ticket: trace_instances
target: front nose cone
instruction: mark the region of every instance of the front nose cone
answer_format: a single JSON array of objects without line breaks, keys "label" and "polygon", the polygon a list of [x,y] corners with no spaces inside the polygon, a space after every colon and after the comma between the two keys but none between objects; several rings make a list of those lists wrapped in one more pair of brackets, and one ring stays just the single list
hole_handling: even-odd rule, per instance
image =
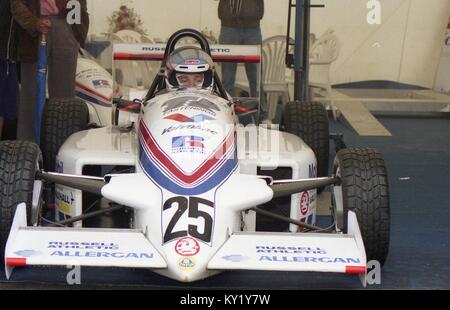
[{"label": "front nose cone", "polygon": [[200,242],[190,237],[186,237],[165,245],[164,250],[168,267],[166,276],[178,281],[187,283],[201,280],[212,275],[217,274],[217,272],[211,271],[206,268],[212,256],[212,249],[210,246]]},{"label": "front nose cone", "polygon": [[204,279],[208,277],[217,273],[218,272],[209,271],[207,268],[208,259],[203,259],[203,260],[199,257],[180,257],[173,260],[168,261],[168,269],[170,273],[168,276],[173,279],[181,282],[188,283],[193,282]]}]

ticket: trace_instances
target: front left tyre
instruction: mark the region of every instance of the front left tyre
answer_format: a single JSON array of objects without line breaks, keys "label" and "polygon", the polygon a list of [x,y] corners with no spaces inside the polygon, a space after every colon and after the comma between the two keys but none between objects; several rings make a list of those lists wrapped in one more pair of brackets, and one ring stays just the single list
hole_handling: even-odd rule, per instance
[{"label": "front left tyre", "polygon": [[44,163],[44,169],[49,172],[56,172],[56,158],[60,148],[67,139],[74,133],[88,129],[89,119],[89,111],[87,106],[81,99],[75,98],[61,98],[50,100],[46,105],[44,110],[41,128],[41,144]]},{"label": "front left tyre", "polygon": [[33,191],[36,174],[42,164],[42,156],[39,147],[34,143],[23,141],[5,141],[0,143],[0,266],[3,266],[4,258],[4,252],[17,205],[22,203],[26,203],[27,217],[28,223],[31,223]]}]

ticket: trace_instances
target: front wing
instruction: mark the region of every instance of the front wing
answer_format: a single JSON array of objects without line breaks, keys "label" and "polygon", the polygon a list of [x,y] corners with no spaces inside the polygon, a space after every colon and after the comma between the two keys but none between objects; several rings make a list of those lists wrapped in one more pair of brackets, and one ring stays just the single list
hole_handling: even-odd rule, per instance
[{"label": "front wing", "polygon": [[21,204],[17,208],[10,234],[6,245],[5,256],[6,275],[9,280],[14,267],[35,266],[81,266],[104,267],[152,268],[167,268],[166,262],[142,232],[136,230],[116,229],[87,229],[36,227],[26,227],[26,204]]},{"label": "front wing", "polygon": [[209,263],[207,268],[217,270],[250,270],[273,271],[301,271],[328,272],[354,274],[358,274],[364,286],[366,285],[367,261],[363,242],[355,212],[348,212],[348,234],[323,234],[317,233],[303,234],[271,233],[240,233],[232,235],[229,239],[215,255]]}]

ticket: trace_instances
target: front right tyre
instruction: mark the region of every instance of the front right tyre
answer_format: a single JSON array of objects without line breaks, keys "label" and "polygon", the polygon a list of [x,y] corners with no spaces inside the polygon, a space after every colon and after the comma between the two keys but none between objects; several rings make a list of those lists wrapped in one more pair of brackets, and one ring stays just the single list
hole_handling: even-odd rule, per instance
[{"label": "front right tyre", "polygon": [[368,261],[375,260],[381,263],[381,267],[385,262],[388,256],[390,236],[390,214],[389,189],[386,165],[382,155],[374,149],[370,148],[349,148],[339,151],[334,162],[334,174],[341,179],[343,210],[344,233],[347,233],[347,221],[348,211],[352,211],[356,213],[364,244]]},{"label": "front right tyre", "polygon": [[285,108],[283,120],[285,131],[301,138],[313,151],[317,159],[317,177],[328,177],[329,153],[329,122],[327,112],[323,105],[319,102],[304,102],[296,101],[287,103]]}]

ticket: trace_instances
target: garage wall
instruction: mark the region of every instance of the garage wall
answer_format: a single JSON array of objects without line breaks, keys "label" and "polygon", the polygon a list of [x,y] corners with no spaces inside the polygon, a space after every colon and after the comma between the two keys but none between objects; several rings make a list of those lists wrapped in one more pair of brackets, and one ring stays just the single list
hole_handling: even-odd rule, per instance
[{"label": "garage wall", "polygon": [[[417,85],[433,89],[442,50],[442,44],[450,11],[450,0],[380,0],[382,7],[382,21],[380,25],[368,25],[367,20],[367,0],[312,0],[315,4],[323,3],[327,7],[323,9],[313,9],[311,30],[318,36],[329,28],[334,29],[341,42],[341,52],[331,69],[331,76],[333,84],[370,80],[388,80]],[[220,22],[217,17],[218,0],[87,0],[92,17],[91,34],[100,35],[108,30],[107,17],[123,3],[135,8],[141,15],[146,25],[148,37],[166,39],[173,32],[183,27],[192,27],[202,30],[212,31],[217,38],[220,30]],[[262,25],[263,37],[268,37],[286,33],[287,13],[288,0],[265,0],[266,12]]]},{"label": "garage wall", "polygon": [[[108,25],[107,18],[123,4],[134,7],[141,16],[145,24],[149,38],[167,38],[174,32],[184,27],[192,27],[200,30],[211,29],[217,38],[220,32],[220,21],[217,15],[218,0],[106,0],[88,0],[88,8],[92,18],[90,33],[98,35],[108,31]],[[265,0],[266,12],[262,27],[264,37],[287,33],[286,29],[288,6],[288,0]]]},{"label": "garage wall", "polygon": [[450,68],[450,18],[448,27],[443,45],[444,46],[437,74],[435,86],[435,90],[442,92],[450,93],[450,74],[449,76]]}]

